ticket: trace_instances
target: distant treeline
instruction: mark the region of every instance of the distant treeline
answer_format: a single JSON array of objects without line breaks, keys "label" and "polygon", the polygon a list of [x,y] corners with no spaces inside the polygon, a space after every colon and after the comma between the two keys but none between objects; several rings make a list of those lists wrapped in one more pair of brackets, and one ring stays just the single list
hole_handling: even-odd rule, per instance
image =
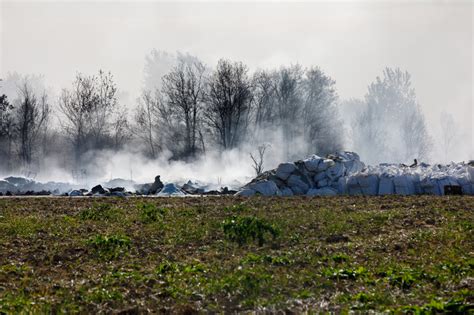
[{"label": "distant treeline", "polygon": [[370,85],[365,100],[352,100],[344,102],[344,108],[355,107],[357,113],[348,126],[344,126],[340,116],[339,102],[334,80],[317,67],[304,68],[299,65],[283,66],[277,69],[251,72],[244,63],[222,59],[211,69],[197,58],[179,54],[173,65],[159,78],[149,77],[140,99],[134,104],[120,104],[118,94],[119,90],[111,73],[100,71],[95,75],[77,74],[72,85],[63,89],[57,99],[50,99],[45,91],[34,87],[30,77],[22,77],[16,82],[17,92],[13,100],[0,93],[0,169],[6,172],[37,171],[49,160],[67,169],[82,169],[94,158],[94,152],[105,150],[117,151],[128,149],[154,159],[164,155],[171,159],[191,162],[211,150],[225,150],[271,143],[288,159],[314,153],[323,154],[344,149],[349,134],[354,147],[376,154],[395,154],[391,142],[398,141],[404,149],[401,159],[427,156],[430,141],[422,114],[416,101],[409,74],[398,69],[385,69],[383,76]]}]

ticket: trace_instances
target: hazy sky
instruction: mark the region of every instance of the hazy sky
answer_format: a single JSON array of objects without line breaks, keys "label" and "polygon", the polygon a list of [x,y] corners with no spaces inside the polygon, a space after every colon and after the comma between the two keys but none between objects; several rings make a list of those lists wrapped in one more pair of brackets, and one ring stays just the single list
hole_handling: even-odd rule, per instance
[{"label": "hazy sky", "polygon": [[317,65],[336,80],[340,98],[363,97],[369,85],[385,66],[400,67],[409,71],[412,75],[419,101],[429,121],[430,130],[435,134],[443,109],[454,115],[466,137],[466,151],[473,158],[473,42],[473,1],[452,2],[416,1],[368,1],[295,3],[249,2],[232,3],[192,2],[167,3],[163,2],[124,2],[112,1],[102,2],[80,1],[33,2],[0,0],[0,78],[11,72],[45,74],[46,84],[56,90],[69,86],[76,72],[95,73],[99,68],[112,71],[121,90],[129,93],[131,101],[137,96],[143,84],[144,57],[154,48],[174,52],[178,50],[196,55],[209,65],[214,65],[220,56],[243,61],[252,69],[259,67],[271,67],[298,62],[305,66]]}]

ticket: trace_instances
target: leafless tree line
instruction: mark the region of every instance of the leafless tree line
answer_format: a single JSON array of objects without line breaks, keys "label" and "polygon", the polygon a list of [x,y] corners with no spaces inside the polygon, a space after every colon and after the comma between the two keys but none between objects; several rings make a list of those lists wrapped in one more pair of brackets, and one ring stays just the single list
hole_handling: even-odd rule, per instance
[{"label": "leafless tree line", "polygon": [[[51,110],[46,93],[38,94],[34,92],[26,79],[18,86],[19,98],[11,104],[5,95],[0,96],[0,159],[3,161],[2,166],[7,169],[15,166],[23,170],[28,169],[34,161],[36,156],[41,153],[43,137],[46,135]],[[12,157],[16,157],[16,163],[15,164]]]},{"label": "leafless tree line", "polygon": [[[274,139],[274,133],[281,132],[283,137],[279,146],[284,146],[285,154],[289,159],[292,155],[313,153],[318,152],[322,154],[334,151],[342,148],[342,130],[336,106],[337,98],[333,80],[316,67],[305,69],[298,65],[272,70],[260,70],[252,74],[244,63],[220,60],[215,69],[208,69],[196,58],[180,58],[176,66],[162,78],[154,91],[144,90],[135,117],[136,123],[133,129],[134,134],[146,143],[146,152],[153,158],[162,150],[170,150],[172,158],[189,160],[206,151],[206,147],[216,147],[222,150],[237,148],[243,143],[254,142],[256,146]],[[305,144],[301,153],[301,142]]]},{"label": "leafless tree line", "polygon": [[111,74],[100,71],[97,76],[87,76],[80,74],[77,75],[72,87],[69,89],[64,89],[61,94],[58,103],[61,129],[71,145],[75,164],[80,165],[88,162],[83,160],[85,153],[92,150],[109,149],[119,150],[129,138],[128,123],[126,115],[123,108],[118,104],[117,97],[117,88],[115,83]]},{"label": "leafless tree line", "polygon": [[[46,156],[56,156],[66,167],[78,169],[91,162],[94,156],[90,153],[105,150],[119,151],[127,147],[154,159],[164,156],[177,160],[192,161],[210,149],[223,151],[238,148],[245,144],[258,149],[258,155],[251,155],[257,173],[263,172],[263,156],[267,147],[261,144],[274,142],[275,134],[281,135],[281,141],[272,144],[272,149],[280,149],[288,159],[314,153],[323,154],[343,149],[343,126],[337,109],[338,99],[334,80],[317,67],[304,68],[299,65],[283,66],[277,69],[251,72],[244,63],[221,59],[214,68],[209,68],[195,57],[181,54],[174,66],[152,83],[147,82],[137,104],[119,104],[118,89],[112,74],[101,71],[96,75],[77,74],[72,86],[62,90],[56,101],[51,103],[45,91],[34,90],[26,77],[18,87],[18,96],[11,101],[3,94],[0,99],[0,168],[11,171],[36,168]],[[374,152],[383,152],[388,144],[379,117],[388,125],[393,121],[397,121],[407,148],[406,156],[423,155],[428,149],[426,128],[411,86],[408,73],[387,69],[383,79],[378,78],[370,87],[365,102],[357,101],[361,109],[353,126],[355,138],[373,143]],[[55,126],[51,126],[52,116],[60,122]]]}]

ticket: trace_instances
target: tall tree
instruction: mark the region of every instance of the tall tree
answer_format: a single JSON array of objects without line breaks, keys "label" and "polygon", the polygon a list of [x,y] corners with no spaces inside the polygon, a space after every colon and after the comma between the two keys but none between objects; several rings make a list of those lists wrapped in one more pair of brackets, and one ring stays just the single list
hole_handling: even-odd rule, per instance
[{"label": "tall tree", "polygon": [[162,85],[162,78],[174,68],[178,64],[181,62],[191,63],[196,62],[200,62],[198,58],[188,53],[184,53],[180,52],[172,53],[164,51],[154,49],[145,57],[144,76],[144,90],[149,91],[153,91],[156,89],[161,89]]},{"label": "tall tree", "polygon": [[139,101],[139,103],[135,113],[135,119],[132,128],[132,133],[145,143],[145,151],[147,156],[153,159],[157,158],[158,152],[162,150],[160,133],[160,110],[161,102],[159,91],[157,91],[153,94],[149,91],[144,91]]},{"label": "tall tree", "polygon": [[295,143],[296,138],[301,137],[303,124],[300,118],[301,118],[303,102],[303,91],[302,87],[303,71],[300,65],[292,65],[294,66],[280,68],[280,70],[276,72],[274,85],[275,97],[274,103],[275,105],[275,114],[276,124],[280,127],[283,134],[284,156],[289,159],[299,154],[297,146]]},{"label": "tall tree", "polygon": [[386,68],[383,73],[383,78],[377,77],[375,82],[371,84],[365,97],[366,108],[359,115],[357,127],[354,135],[364,158],[370,162],[383,161],[394,162],[407,161],[417,158],[427,158],[430,150],[431,140],[427,130],[423,114],[417,101],[415,91],[412,86],[410,74],[399,69]]},{"label": "tall tree", "polygon": [[63,129],[71,141],[74,157],[75,165],[78,166],[82,163],[82,155],[89,149],[88,144],[88,140],[91,134],[90,125],[92,121],[91,117],[90,117],[94,107],[94,103],[97,102],[95,92],[95,77],[88,77],[78,73],[72,87],[70,90],[64,89],[59,100],[59,109],[65,117],[65,119],[61,120]]},{"label": "tall tree", "polygon": [[26,78],[25,80],[20,88],[20,96],[18,100],[18,104],[15,111],[15,131],[18,141],[18,151],[20,160],[24,168],[29,168],[33,161],[33,156],[38,146],[40,136],[46,127],[50,112],[50,108],[47,100],[47,96],[45,92],[39,97],[35,93]]},{"label": "tall tree", "polygon": [[71,90],[63,90],[59,102],[59,108],[64,117],[62,127],[72,143],[76,166],[82,165],[83,154],[89,150],[98,150],[107,148],[118,149],[122,146],[127,138],[127,122],[124,113],[124,109],[119,106],[117,99],[117,88],[112,75],[99,70],[98,76],[87,76],[78,74]]},{"label": "tall tree", "polygon": [[327,154],[342,149],[342,138],[343,130],[342,125],[336,105],[337,97],[335,86],[335,81],[325,74],[317,67],[306,69],[303,84],[303,102],[302,115],[304,138],[309,147],[308,153],[312,153]]},{"label": "tall tree", "polygon": [[261,70],[255,73],[252,80],[253,90],[253,109],[254,123],[257,134],[260,130],[270,128],[275,118],[274,108],[275,94],[275,75],[271,71]]},{"label": "tall tree", "polygon": [[[162,89],[165,105],[171,113],[170,118],[175,120],[175,124],[177,127],[176,133],[179,134],[184,143],[178,155],[186,159],[195,157],[199,147],[199,138],[201,134],[201,116],[202,104],[205,90],[204,87],[204,75],[205,67],[200,61],[192,61],[180,60],[177,66],[173,68],[170,72],[163,77]],[[170,139],[174,141],[177,139]]]},{"label": "tall tree", "polygon": [[231,149],[237,147],[245,137],[247,131],[252,98],[251,83],[248,74],[248,69],[242,62],[232,62],[222,59],[218,62],[216,70],[211,75],[208,85],[208,91],[206,97],[206,105],[205,112],[206,122],[217,141],[217,142],[222,149]]},{"label": "tall tree", "polygon": [[452,114],[443,111],[440,116],[440,126],[441,136],[440,141],[441,149],[443,152],[443,157],[445,162],[448,162],[449,157],[454,147],[457,143],[457,139],[459,136],[457,129],[456,124],[452,115]]},{"label": "tall tree", "polygon": [[8,100],[7,96],[4,94],[0,96],[0,160],[4,161],[0,165],[0,170],[11,171],[13,159],[13,142],[14,122],[13,113],[14,107]]}]

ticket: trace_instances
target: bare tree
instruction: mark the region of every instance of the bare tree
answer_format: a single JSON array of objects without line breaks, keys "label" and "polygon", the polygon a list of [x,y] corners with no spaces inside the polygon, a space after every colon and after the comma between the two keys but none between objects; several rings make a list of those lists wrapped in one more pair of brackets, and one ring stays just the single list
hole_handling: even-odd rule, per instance
[{"label": "bare tree", "polygon": [[161,90],[162,84],[162,78],[174,68],[178,63],[183,62],[190,63],[199,62],[198,58],[188,53],[184,53],[180,52],[172,53],[164,51],[154,49],[145,57],[144,76],[144,89],[148,91],[152,91],[156,89]]},{"label": "bare tree", "polygon": [[258,146],[257,151],[257,155],[255,156],[251,153],[250,152],[250,157],[252,160],[253,165],[252,166],[255,171],[257,176],[258,176],[263,173],[264,159],[266,149],[270,146],[267,144],[263,144]]},{"label": "bare tree", "polygon": [[118,115],[113,121],[112,132],[113,144],[113,148],[117,151],[121,149],[132,137],[131,133],[130,132],[130,128],[129,123],[126,117],[124,116]]},{"label": "bare tree", "polygon": [[303,82],[303,96],[304,98],[301,119],[303,123],[303,128],[305,143],[308,143],[308,153],[328,154],[342,149],[342,138],[343,130],[342,125],[336,105],[337,97],[335,86],[335,81],[325,74],[317,67],[314,67],[306,70]]},{"label": "bare tree", "polygon": [[63,90],[59,100],[59,109],[65,117],[65,119],[61,119],[62,127],[66,134],[72,142],[72,146],[74,153],[74,158],[76,166],[80,166],[82,156],[88,149],[88,145],[87,141],[91,133],[90,126],[91,119],[90,116],[96,101],[95,90],[95,77],[89,77],[78,74],[71,90]]},{"label": "bare tree", "polygon": [[135,114],[135,123],[132,127],[132,133],[140,139],[145,142],[147,149],[147,155],[152,158],[155,159],[159,150],[161,150],[158,134],[159,122],[159,110],[161,99],[157,90],[154,95],[149,91],[144,91],[141,98]]},{"label": "bare tree", "polygon": [[232,62],[221,59],[218,64],[209,81],[205,112],[206,122],[221,148],[228,149],[236,147],[244,138],[246,134],[249,122],[252,97],[251,84],[248,75],[248,68],[240,62]]},{"label": "bare tree", "polygon": [[50,112],[50,108],[47,100],[47,96],[45,92],[38,98],[26,78],[25,80],[20,88],[20,97],[16,108],[15,115],[16,124],[15,127],[16,135],[18,138],[18,151],[20,160],[24,168],[29,168],[33,160],[33,155],[38,146],[39,140],[41,133],[45,131]]},{"label": "bare tree", "polygon": [[[107,147],[109,139],[114,139],[113,131],[118,119],[120,120],[125,119],[126,115],[120,115],[118,106],[117,93],[117,87],[110,72],[106,73],[100,70],[98,75],[95,79],[95,100],[92,104],[92,108],[89,114],[91,120],[90,129],[92,134],[92,138],[95,141],[94,148],[98,148]],[[121,131],[120,128],[117,130]]]},{"label": "bare tree", "polygon": [[361,156],[364,160],[370,163],[380,162],[385,157],[388,150],[387,137],[386,135],[387,131],[384,126],[384,125],[379,122],[379,117],[377,112],[372,106],[368,106],[364,102],[364,107],[360,113],[356,117],[352,126],[353,130],[353,144],[354,148]]},{"label": "bare tree", "polygon": [[444,161],[448,163],[448,158],[456,142],[458,135],[456,124],[452,115],[444,111],[443,111],[440,116],[441,139],[440,140],[444,156]]},{"label": "bare tree", "polygon": [[415,91],[411,84],[411,75],[398,69],[385,68],[382,78],[378,77],[369,87],[365,99],[365,110],[360,113],[358,127],[355,132],[355,136],[360,138],[359,143],[363,146],[358,150],[365,153],[364,159],[371,163],[383,160],[387,162],[396,162],[413,160],[415,158],[427,158],[431,144],[431,139],[428,134],[423,114],[416,99]]},{"label": "bare tree", "polygon": [[302,84],[301,86],[303,71],[299,65],[294,65],[289,67],[283,67],[276,73],[275,88],[275,109],[277,124],[281,129],[283,133],[283,143],[285,152],[284,154],[286,158],[290,158],[296,154],[294,144],[294,139],[299,136],[302,130],[302,123],[300,119],[302,111]]},{"label": "bare tree", "polygon": [[8,100],[7,96],[3,94],[0,97],[0,160],[4,161],[0,164],[0,169],[10,171],[12,167],[13,157],[13,147],[14,121],[13,115],[14,107]]},{"label": "bare tree", "polygon": [[119,105],[117,99],[117,88],[110,73],[99,71],[98,76],[87,76],[78,74],[71,90],[63,90],[59,100],[59,108],[64,117],[62,120],[62,128],[71,141],[74,152],[76,167],[83,163],[82,158],[83,154],[89,150],[99,150],[105,148],[112,148],[119,149],[124,143],[127,138],[126,132],[127,121],[122,109]]},{"label": "bare tree", "polygon": [[405,154],[404,158],[406,162],[412,159],[419,158],[426,159],[429,155],[430,149],[432,145],[431,137],[428,134],[424,116],[418,106],[417,106],[408,111],[402,122],[402,137],[405,148]]},{"label": "bare tree", "polygon": [[294,65],[287,67],[282,67],[276,71],[258,71],[253,78],[253,115],[256,130],[255,134],[259,140],[270,141],[275,131],[281,133],[284,155],[288,159],[305,154],[319,153],[323,154],[333,152],[342,148],[342,129],[336,104],[337,98],[335,87],[335,81],[325,74],[317,67],[305,69],[298,65]]},{"label": "bare tree", "polygon": [[252,82],[254,90],[253,91],[254,96],[253,99],[254,124],[258,132],[263,129],[270,127],[275,117],[274,109],[275,93],[275,84],[274,80],[275,74],[268,71],[260,70],[254,74]]},{"label": "bare tree", "polygon": [[[180,135],[179,138],[184,140],[183,147],[178,155],[185,158],[195,158],[198,149],[201,123],[201,111],[204,94],[204,75],[205,67],[201,62],[197,61],[190,62],[185,60],[180,60],[179,64],[163,77],[162,92],[167,110],[171,112],[169,115],[171,119],[176,119],[175,124],[178,128],[175,132]],[[176,142],[176,139],[171,140]]]}]

